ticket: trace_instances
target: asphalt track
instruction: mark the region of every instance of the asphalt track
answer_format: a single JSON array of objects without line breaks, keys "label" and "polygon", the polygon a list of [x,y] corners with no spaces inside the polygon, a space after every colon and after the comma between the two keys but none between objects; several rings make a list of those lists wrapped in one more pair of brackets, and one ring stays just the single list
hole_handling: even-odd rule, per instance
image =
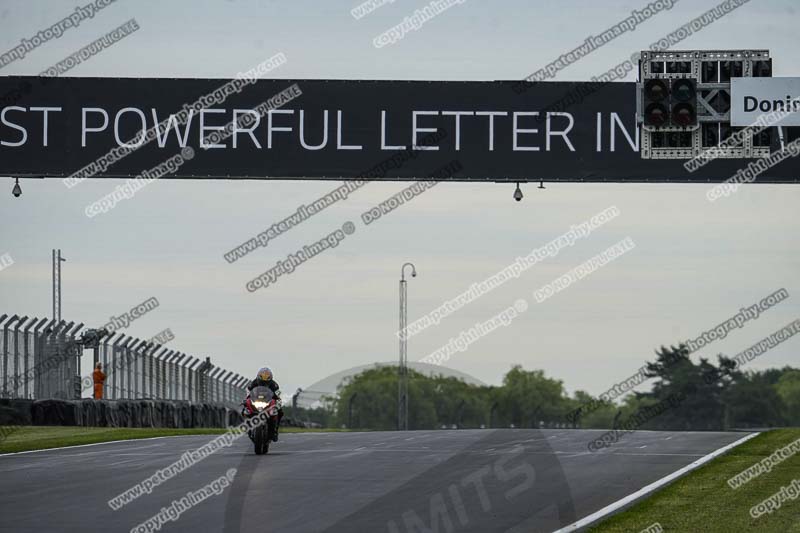
[{"label": "asphalt track", "polygon": [[214,437],[190,436],[124,442],[0,456],[0,531],[29,532],[128,532],[176,500],[222,476],[231,468],[238,469],[233,484],[222,492],[185,511],[176,521],[164,524],[159,531],[224,532],[433,532],[466,531],[519,533],[556,530],[598,510],[724,446],[742,438],[744,433],[684,432],[638,432],[627,435],[613,447],[592,453],[586,444],[604,432],[590,430],[515,430],[397,431],[393,432],[284,434],[267,456],[255,456],[246,436],[114,512],[106,502]]}]

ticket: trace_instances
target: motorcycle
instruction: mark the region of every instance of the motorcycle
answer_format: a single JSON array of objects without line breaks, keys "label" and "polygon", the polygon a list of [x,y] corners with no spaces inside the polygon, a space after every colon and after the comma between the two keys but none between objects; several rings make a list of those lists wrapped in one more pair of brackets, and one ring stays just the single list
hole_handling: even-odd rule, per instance
[{"label": "motorcycle", "polygon": [[265,412],[268,418],[266,424],[262,423],[247,433],[253,442],[256,455],[268,454],[269,446],[275,435],[277,429],[278,417],[278,412],[281,407],[281,402],[280,397],[267,387],[254,387],[249,393],[243,403],[244,407],[242,413],[245,418],[252,418],[257,416],[261,413]]}]

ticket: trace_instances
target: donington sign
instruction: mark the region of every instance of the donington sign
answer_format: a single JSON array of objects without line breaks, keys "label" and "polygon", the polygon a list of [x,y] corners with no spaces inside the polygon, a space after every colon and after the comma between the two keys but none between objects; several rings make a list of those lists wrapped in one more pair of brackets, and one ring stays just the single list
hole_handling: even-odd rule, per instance
[{"label": "donington sign", "polygon": [[[701,170],[690,174],[679,160],[641,160],[636,120],[636,84],[549,82],[532,84],[529,90],[519,92],[515,82],[361,81],[326,80],[263,80],[250,84],[208,79],[62,78],[0,77],[0,176],[93,177],[131,177],[154,168],[190,147],[194,154],[166,178],[357,179],[413,180],[422,178],[456,160],[463,169],[449,179],[465,181],[559,181],[678,182],[726,180],[748,164],[747,160],[714,160]],[[793,157],[765,171],[758,182],[795,182],[800,176],[800,163]]]},{"label": "donington sign", "polygon": [[733,78],[731,82],[731,121],[733,126],[748,126],[753,124],[758,120],[759,116],[773,114],[780,117],[777,121],[769,121],[776,126],[800,126],[800,78]]}]

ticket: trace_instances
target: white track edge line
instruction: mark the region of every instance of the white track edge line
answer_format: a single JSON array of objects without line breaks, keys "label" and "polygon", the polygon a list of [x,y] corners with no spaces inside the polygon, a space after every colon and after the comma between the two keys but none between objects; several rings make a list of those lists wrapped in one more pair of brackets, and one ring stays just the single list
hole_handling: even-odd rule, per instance
[{"label": "white track edge line", "polygon": [[569,525],[554,532],[555,533],[565,533],[577,531],[581,528],[586,527],[611,514],[623,507],[651,493],[674,480],[695,469],[747,441],[761,434],[757,432],[748,435],[709,454],[670,474],[617,501]]},{"label": "white track edge line", "polygon": [[144,438],[135,438],[84,444],[50,448],[35,450],[30,450],[15,452],[11,452],[0,454],[0,457],[25,454],[48,452],[54,452],[76,448],[88,447],[109,444],[126,442],[154,440],[161,439],[181,437],[193,437],[210,435],[214,436],[217,434],[197,434],[195,435],[180,435],[164,436]]}]

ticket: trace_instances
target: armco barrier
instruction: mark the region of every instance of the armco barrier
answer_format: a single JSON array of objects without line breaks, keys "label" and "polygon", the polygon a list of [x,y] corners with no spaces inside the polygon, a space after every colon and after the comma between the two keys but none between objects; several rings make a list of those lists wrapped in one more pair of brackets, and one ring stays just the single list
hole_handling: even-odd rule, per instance
[{"label": "armco barrier", "polygon": [[208,427],[223,428],[241,423],[241,416],[238,411],[222,404],[194,403],[183,401],[139,400],[60,400],[56,399],[38,400],[18,400],[0,399],[0,426],[32,425],[43,426],[125,427],[190,428],[201,428]]}]

